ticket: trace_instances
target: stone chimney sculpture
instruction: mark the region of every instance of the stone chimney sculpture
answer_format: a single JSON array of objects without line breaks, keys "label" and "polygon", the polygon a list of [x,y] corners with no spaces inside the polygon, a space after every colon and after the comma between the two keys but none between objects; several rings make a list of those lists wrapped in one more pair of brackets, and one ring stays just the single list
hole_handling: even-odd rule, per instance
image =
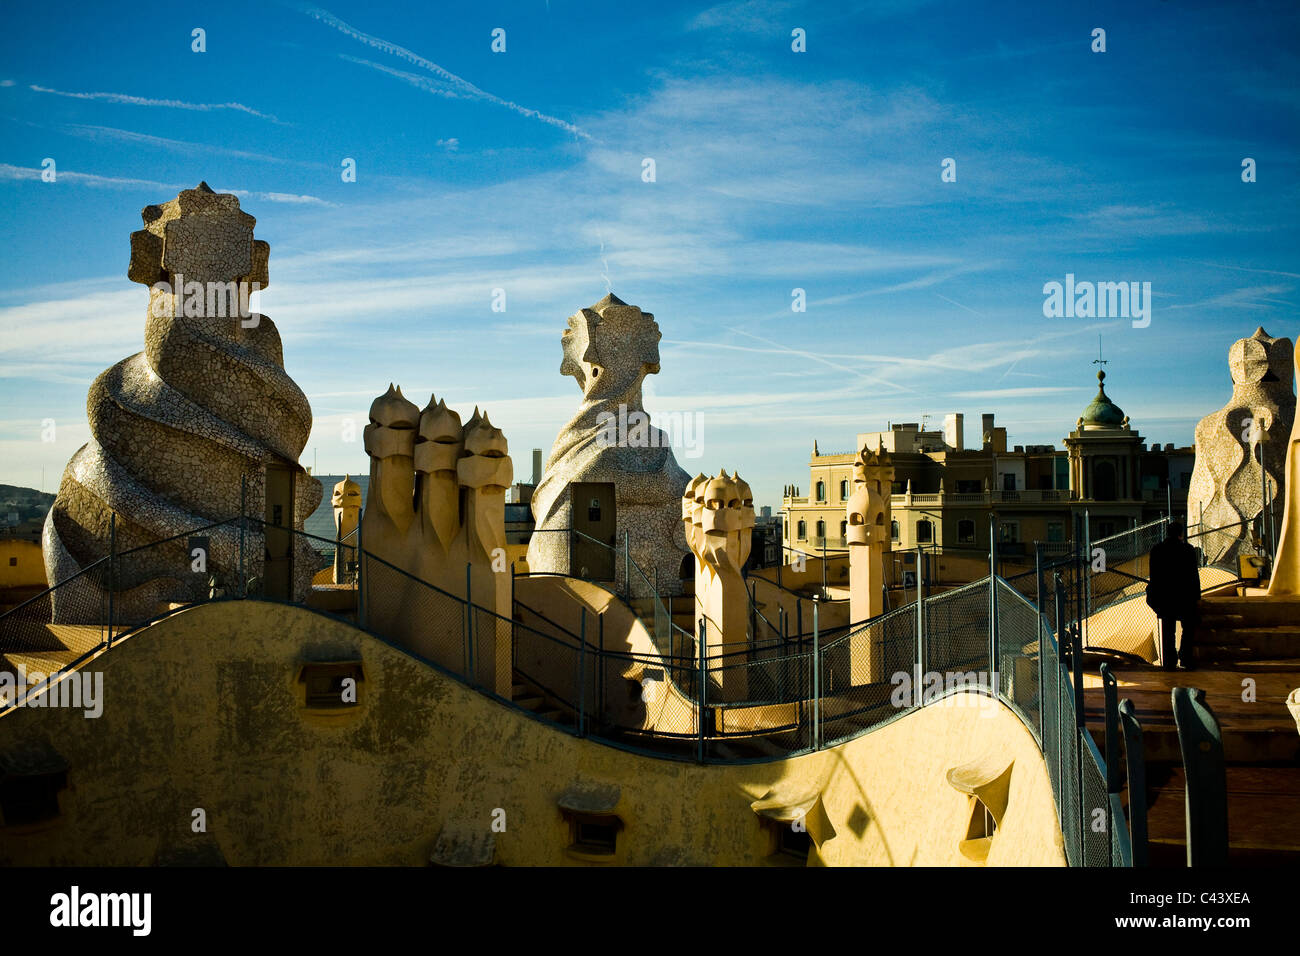
[{"label": "stone chimney sculpture", "polygon": [[[1268,590],[1269,597],[1284,595],[1300,595],[1300,418],[1293,421],[1286,452],[1284,481],[1280,483],[1285,487],[1285,508],[1277,545],[1277,551]],[[1294,352],[1293,359],[1296,363],[1295,375],[1300,376],[1300,352]],[[1285,378],[1288,391],[1291,387],[1291,374],[1289,370]],[[1300,714],[1293,708],[1300,723]],[[1292,699],[1298,695],[1293,691]]]},{"label": "stone chimney sculpture", "polygon": [[[755,518],[751,487],[738,475],[730,477],[724,469],[717,477],[709,478],[702,474],[689,482],[681,504],[683,529],[695,558],[696,638],[699,634],[699,620],[704,620],[707,653],[711,656],[743,650],[748,647],[749,610],[746,585],[741,571],[750,555]],[[724,700],[743,700],[747,684],[745,668],[733,667],[721,671],[718,681]]]},{"label": "stone chimney sculpture", "polygon": [[336,543],[332,581],[340,585],[351,580],[350,569],[355,567],[356,556],[355,545],[355,535],[359,522],[362,500],[360,485],[345,474],[345,479],[335,484],[331,501],[336,532]]},{"label": "stone chimney sculpture", "polygon": [[[373,401],[363,439],[372,464],[366,506],[361,520],[362,548],[380,560],[365,562],[366,626],[442,666],[469,675],[482,686],[508,698],[511,684],[511,573],[505,550],[504,502],[514,474],[505,436],[476,408],[468,423],[434,395],[421,411],[391,384],[387,392]],[[464,640],[463,603],[468,580],[471,600],[486,612],[473,615],[473,642]]]},{"label": "stone chimney sculpture", "polygon": [[[1188,494],[1188,520],[1210,530],[1253,521],[1264,507],[1260,463],[1256,458],[1257,446],[1263,444],[1263,467],[1272,487],[1272,500],[1285,500],[1287,441],[1295,417],[1296,397],[1291,384],[1294,347],[1290,339],[1269,337],[1261,327],[1250,337],[1237,340],[1229,350],[1229,363],[1233,384],[1232,397],[1223,408],[1202,419],[1195,429],[1196,458]],[[1209,563],[1233,561],[1250,531],[1249,526],[1239,526],[1234,533],[1198,537]]]},{"label": "stone chimney sculpture", "polygon": [[[884,613],[884,555],[889,546],[891,521],[891,493],[894,471],[892,459],[888,452],[879,447],[875,451],[863,446],[853,464],[850,496],[846,505],[846,534],[850,560],[850,620],[856,624]],[[854,647],[850,657],[853,668],[851,678],[854,685],[885,681],[879,643],[863,634],[863,648]]]},{"label": "stone chimney sculpture", "polygon": [[[659,329],[653,315],[610,295],[571,316],[562,338],[563,357],[560,372],[575,379],[584,394],[577,413],[559,432],[546,465],[545,476],[533,493],[531,503],[536,526],[526,556],[531,572],[570,573],[573,486],[582,482],[614,485],[615,528],[612,540],[598,544],[621,550],[626,538],[633,559],[647,578],[657,578],[661,593],[679,593],[681,566],[687,550],[677,506],[689,478],[675,460],[667,434],[651,425],[642,405],[642,384],[646,375],[659,372]],[[616,586],[622,586],[625,567],[621,556],[612,563]]]},{"label": "stone chimney sculpture", "polygon": [[[70,460],[44,527],[44,556],[49,582],[59,582],[110,552],[110,514],[116,513],[116,549],[118,553],[240,515],[242,505],[253,519],[278,517],[282,527],[297,529],[321,501],[322,486],[296,463],[312,426],[308,400],[284,370],[280,337],[269,317],[248,311],[248,295],[267,284],[269,245],[253,237],[255,218],[241,210],[236,196],[215,193],[202,182],[173,200],[143,209],[144,229],[132,233],[128,278],[151,287],[144,350],[104,371],[89,388],[87,410],[91,439]],[[114,617],[120,622],[152,616],[163,602],[203,598],[211,576],[233,594],[240,564],[238,527],[232,523],[197,532],[209,539],[205,573],[195,573],[185,538],[140,551],[116,562]],[[281,554],[283,598],[303,599],[319,563],[306,540],[279,532],[272,543],[255,522],[246,531],[243,569],[256,594],[269,545]],[[55,622],[73,622],[88,612],[69,605],[61,588],[53,596]],[[274,509],[266,509],[268,468],[277,470]],[[247,478],[247,499],[241,503],[241,477]],[[90,607],[82,589],[80,608]]]}]

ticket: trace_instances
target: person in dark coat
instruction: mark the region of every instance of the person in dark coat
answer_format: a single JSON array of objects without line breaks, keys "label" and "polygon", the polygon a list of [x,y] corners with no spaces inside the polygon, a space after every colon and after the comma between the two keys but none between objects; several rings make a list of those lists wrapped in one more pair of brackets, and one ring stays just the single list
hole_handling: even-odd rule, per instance
[{"label": "person in dark coat", "polygon": [[1181,651],[1177,656],[1178,663],[1188,670],[1195,668],[1195,632],[1199,617],[1198,606],[1200,598],[1199,557],[1197,550],[1184,540],[1184,526],[1179,522],[1169,522],[1166,539],[1154,547],[1150,554],[1150,581],[1147,590],[1147,602],[1159,619],[1161,653],[1160,658],[1163,668],[1175,669],[1176,625],[1181,621],[1183,628]]}]

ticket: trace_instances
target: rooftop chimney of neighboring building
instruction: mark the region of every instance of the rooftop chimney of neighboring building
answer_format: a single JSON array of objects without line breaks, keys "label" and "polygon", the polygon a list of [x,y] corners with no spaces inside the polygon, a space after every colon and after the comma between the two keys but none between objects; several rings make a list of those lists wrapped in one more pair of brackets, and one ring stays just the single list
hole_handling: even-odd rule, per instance
[{"label": "rooftop chimney of neighboring building", "polygon": [[983,450],[989,450],[993,442],[994,424],[994,414],[988,413],[984,413],[981,417],[981,441]]},{"label": "rooftop chimney of neighboring building", "polygon": [[532,450],[532,472],[531,483],[535,486],[541,483],[542,469],[542,451],[539,447]]},{"label": "rooftop chimney of neighboring building", "polygon": [[964,451],[964,416],[959,413],[951,413],[944,416],[944,442],[949,450],[959,452]]}]

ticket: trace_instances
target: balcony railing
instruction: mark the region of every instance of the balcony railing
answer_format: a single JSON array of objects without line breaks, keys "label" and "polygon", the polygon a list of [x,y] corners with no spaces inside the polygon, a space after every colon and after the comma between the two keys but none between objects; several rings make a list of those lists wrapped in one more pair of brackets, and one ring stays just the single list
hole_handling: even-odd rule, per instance
[{"label": "balcony railing", "polygon": [[961,506],[977,505],[990,506],[994,503],[1063,503],[1079,500],[1076,494],[1067,489],[1051,490],[1016,490],[1004,489],[994,492],[953,492],[898,494],[891,495],[891,505],[905,506],[916,505]]}]

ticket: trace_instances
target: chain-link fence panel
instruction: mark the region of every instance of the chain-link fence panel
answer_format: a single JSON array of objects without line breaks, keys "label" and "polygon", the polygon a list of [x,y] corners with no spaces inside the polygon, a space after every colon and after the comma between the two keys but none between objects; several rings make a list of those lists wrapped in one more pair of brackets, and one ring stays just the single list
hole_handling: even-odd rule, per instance
[{"label": "chain-link fence panel", "polygon": [[1060,821],[1064,821],[1065,813],[1061,798],[1062,790],[1062,725],[1060,707],[1060,688],[1064,678],[1055,639],[1045,620],[1040,618],[1040,647],[1043,653],[1041,698],[1042,706],[1042,748]]},{"label": "chain-link fence panel", "polygon": [[1067,860],[1073,866],[1083,865],[1080,827],[1081,823],[1080,811],[1082,798],[1079,757],[1079,729],[1076,725],[1072,683],[1064,673],[1059,688],[1059,711],[1061,722],[1061,789],[1060,798],[1061,824],[1065,841]]},{"label": "chain-link fence panel", "polygon": [[822,746],[833,746],[858,736],[883,722],[918,706],[920,688],[913,687],[918,645],[917,604],[909,604],[874,619],[842,636],[831,639],[824,647],[820,671],[823,694],[819,713],[820,721],[819,736]]},{"label": "chain-link fence panel", "polygon": [[1091,736],[1085,726],[1080,733],[1081,791],[1082,842],[1082,865],[1089,867],[1106,867],[1111,865],[1111,830],[1115,823],[1111,818],[1109,796],[1105,786],[1104,760],[1100,755]]},{"label": "chain-link fence panel", "polygon": [[999,579],[997,608],[998,614],[996,671],[998,679],[997,693],[1018,712],[1036,738],[1040,733],[1041,718],[1040,659],[1041,649],[1040,644],[1041,618],[1036,608],[1010,586]]},{"label": "chain-link fence panel", "polygon": [[990,580],[986,578],[927,599],[924,604],[924,657],[921,663],[923,674],[938,674],[946,687],[949,676],[986,673],[990,670]]},{"label": "chain-link fence panel", "polygon": [[469,636],[471,624],[463,597],[454,596],[415,577],[374,555],[363,551],[359,564],[360,576],[358,611],[361,626],[394,644],[464,679],[473,674]]}]

